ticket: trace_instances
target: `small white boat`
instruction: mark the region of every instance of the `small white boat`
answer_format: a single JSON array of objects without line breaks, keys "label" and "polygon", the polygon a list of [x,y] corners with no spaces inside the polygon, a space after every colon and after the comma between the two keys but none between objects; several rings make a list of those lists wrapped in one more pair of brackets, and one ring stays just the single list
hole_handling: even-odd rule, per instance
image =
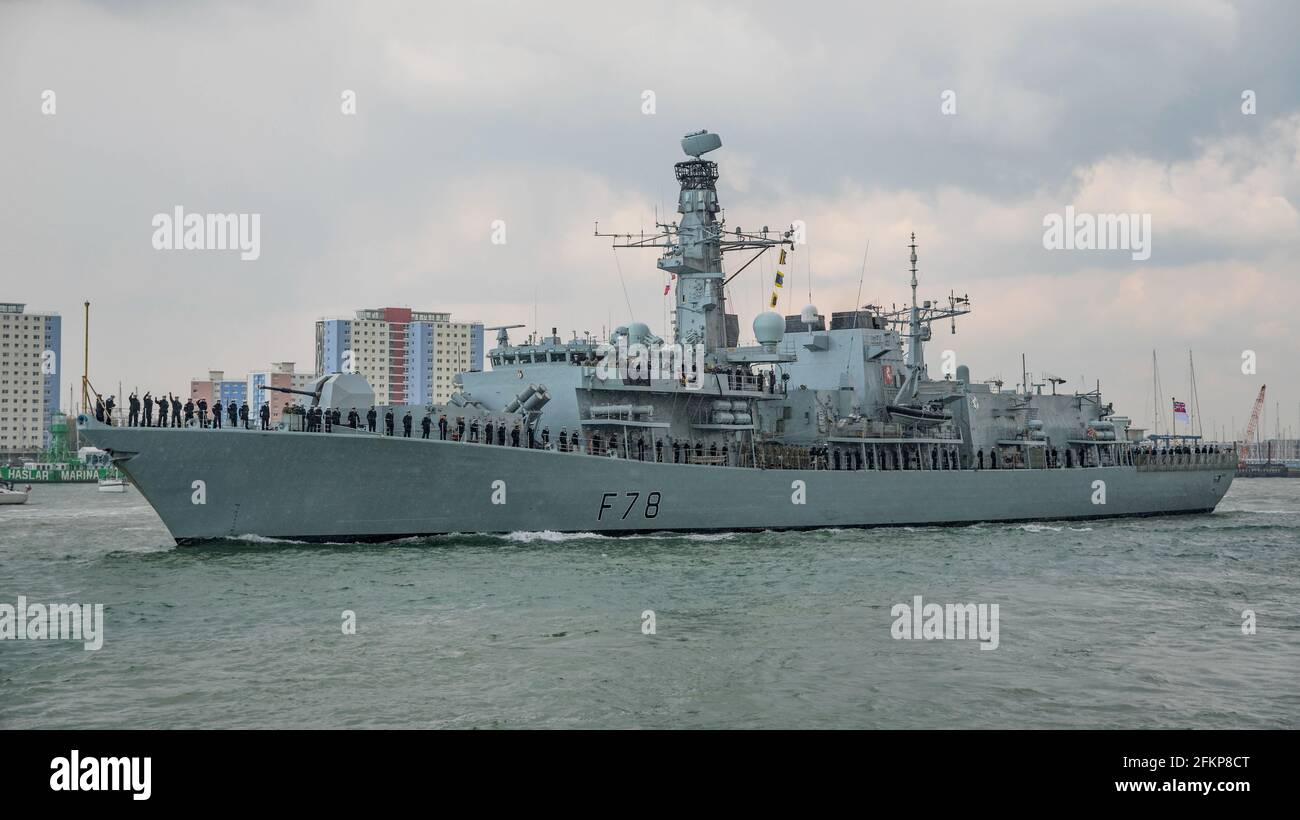
[{"label": "small white boat", "polygon": [[126,491],[129,482],[122,478],[110,478],[108,479],[100,479],[98,483],[98,488],[99,492],[105,492],[122,493]]},{"label": "small white boat", "polygon": [[19,490],[11,483],[0,483],[0,505],[16,505],[26,503],[31,489],[29,484],[24,490]]}]

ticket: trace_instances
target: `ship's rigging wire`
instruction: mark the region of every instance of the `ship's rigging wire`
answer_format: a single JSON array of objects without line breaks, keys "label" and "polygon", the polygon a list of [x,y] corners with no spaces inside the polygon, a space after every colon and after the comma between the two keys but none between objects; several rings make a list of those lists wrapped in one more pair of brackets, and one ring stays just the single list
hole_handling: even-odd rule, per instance
[{"label": "ship's rigging wire", "polygon": [[[869,251],[870,241],[868,238],[865,248],[863,262],[861,268],[857,296],[854,305],[855,316],[854,321],[855,329],[858,321],[858,312],[861,307],[861,294],[865,277],[865,273]],[[811,292],[811,286],[810,284],[809,299],[810,304],[812,303]]]},{"label": "ship's rigging wire", "polygon": [[[789,314],[792,312],[793,288],[793,282],[792,280],[791,287],[786,291],[787,300],[786,313]],[[806,273],[809,283],[809,292],[811,295],[811,253],[809,249],[808,256],[808,261],[806,264]],[[792,272],[797,269],[791,264]],[[793,280],[793,275],[791,278]]]},{"label": "ship's rigging wire", "polygon": [[619,261],[616,248],[611,248],[612,251],[625,300],[629,313],[629,319],[635,322],[635,317],[623,274],[621,270],[621,264]]},{"label": "ship's rigging wire", "polygon": [[[868,239],[865,248],[863,262],[861,268],[857,296],[853,307],[854,311],[854,329],[857,329],[858,320],[861,308],[861,294],[863,287],[870,245],[870,239]],[[847,373],[850,368],[853,346],[850,345],[847,352],[844,369]],[[811,293],[810,288],[810,295],[809,304],[812,304]]]},{"label": "ship's rigging wire", "polygon": [[768,250],[768,248],[764,248],[759,251],[733,274],[724,280],[724,286],[727,284],[742,272]]},{"label": "ship's rigging wire", "polygon": [[807,272],[808,300],[808,304],[813,304],[812,292],[813,293],[811,278],[811,250],[810,248],[808,253]]},{"label": "ship's rigging wire", "polygon": [[1202,437],[1204,436],[1198,392],[1192,351],[1189,348],[1189,384],[1190,400],[1195,413],[1196,434]]}]

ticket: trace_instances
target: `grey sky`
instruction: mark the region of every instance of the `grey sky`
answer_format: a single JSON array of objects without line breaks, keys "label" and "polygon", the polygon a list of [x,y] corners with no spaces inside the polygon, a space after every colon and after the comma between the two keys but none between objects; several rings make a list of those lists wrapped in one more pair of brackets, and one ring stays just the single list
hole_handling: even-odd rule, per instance
[{"label": "grey sky", "polygon": [[[732,227],[807,221],[810,244],[795,255],[789,311],[811,298],[825,313],[853,305],[865,242],[871,241],[862,301],[901,301],[906,295],[906,233],[918,232],[924,294],[970,293],[977,309],[955,336],[937,335],[930,356],[949,346],[977,377],[1018,381],[1022,351],[1032,372],[1101,382],[1120,410],[1149,422],[1151,348],[1160,350],[1165,395],[1186,396],[1188,348],[1195,350],[1205,423],[1241,427],[1261,381],[1296,431],[1300,234],[1300,7],[1286,3],[1183,2],[1054,4],[1047,3],[421,4],[11,4],[0,7],[0,298],[64,313],[65,382],[80,371],[80,302],[94,302],[92,377],[101,386],[181,391],[211,367],[236,375],[282,359],[312,365],[312,321],[367,306],[411,305],[496,324],[526,322],[582,332],[629,319],[613,256],[591,227],[648,228],[656,207],[672,207],[679,135],[704,127],[723,135],[721,191]],[[1127,252],[1044,251],[1042,217],[1072,204],[1081,212],[1150,212],[1155,233],[1151,260],[1135,263]],[[242,263],[235,252],[155,252],[150,219],[179,205],[190,212],[260,212],[261,259]],[[662,327],[664,278],[650,253],[621,252],[619,258],[637,319]],[[773,269],[756,265],[732,284],[744,329],[761,306]],[[507,245],[489,243],[491,220],[507,220]],[[1258,375],[1240,374],[1242,350],[1258,351]],[[357,116],[339,113],[343,89],[357,92]],[[940,114],[941,92],[956,92],[957,115]],[[1242,115],[1242,90],[1255,91],[1258,114]],[[57,93],[57,114],[41,114],[43,90]],[[641,114],[642,91],[656,92],[657,113]]]}]

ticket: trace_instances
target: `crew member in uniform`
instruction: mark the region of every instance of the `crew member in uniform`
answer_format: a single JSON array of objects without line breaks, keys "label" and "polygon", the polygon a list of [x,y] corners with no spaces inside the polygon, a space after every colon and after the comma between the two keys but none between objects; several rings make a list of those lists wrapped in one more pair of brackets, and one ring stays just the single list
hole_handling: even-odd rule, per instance
[{"label": "crew member in uniform", "polygon": [[360,424],[360,417],[356,408],[355,407],[350,410],[348,418],[349,425],[351,429],[357,429]]},{"label": "crew member in uniform", "polygon": [[422,433],[422,439],[429,439],[431,427],[431,419],[429,415],[425,414],[422,419],[421,423]]},{"label": "crew member in uniform", "polygon": [[237,422],[238,407],[232,399],[227,406],[227,418],[232,426],[236,426]]},{"label": "crew member in uniform", "polygon": [[239,409],[239,416],[241,424],[244,429],[249,429],[249,409],[247,401],[243,401]]},{"label": "crew member in uniform", "polygon": [[438,425],[440,440],[447,440],[448,424],[445,414],[441,414],[439,420]]},{"label": "crew member in uniform", "polygon": [[510,434],[511,446],[518,448],[520,444],[520,429],[517,424],[512,429]]},{"label": "crew member in uniform", "polygon": [[148,427],[152,427],[152,419],[154,402],[151,393],[147,391],[143,399],[144,417],[144,426]]},{"label": "crew member in uniform", "polygon": [[140,410],[139,399],[134,391],[129,397],[129,402],[128,425],[132,427],[139,426],[139,408]]},{"label": "crew member in uniform", "polygon": [[213,404],[213,429],[222,429],[222,404],[218,401]]},{"label": "crew member in uniform", "polygon": [[269,425],[270,411],[268,403],[264,402],[261,407],[259,414],[262,430],[269,430]]},{"label": "crew member in uniform", "polygon": [[208,407],[207,400],[203,398],[200,398],[197,404],[199,421],[201,427],[207,427],[207,411]]},{"label": "crew member in uniform", "polygon": [[409,410],[404,414],[403,423],[404,437],[410,438],[412,427],[412,417]]},{"label": "crew member in uniform", "polygon": [[374,433],[376,430],[377,413],[373,406],[368,410],[367,419],[368,431]]},{"label": "crew member in uniform", "polygon": [[105,407],[102,398],[96,397],[95,416],[97,421],[103,423],[105,420]]},{"label": "crew member in uniform", "polygon": [[394,435],[394,417],[393,412],[390,407],[385,414],[385,425],[386,435],[390,437]]}]

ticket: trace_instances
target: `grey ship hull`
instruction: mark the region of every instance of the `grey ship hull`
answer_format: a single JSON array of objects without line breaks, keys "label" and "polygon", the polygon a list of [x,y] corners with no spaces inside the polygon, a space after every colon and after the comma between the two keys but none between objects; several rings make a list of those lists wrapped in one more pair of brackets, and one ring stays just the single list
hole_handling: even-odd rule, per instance
[{"label": "grey ship hull", "polygon": [[[231,430],[112,428],[90,421],[81,431],[93,444],[108,451],[157,512],[179,544],[252,535],[307,541],[378,541],[410,536],[465,532],[553,531],[622,534],[656,531],[701,531],[958,524],[983,522],[1080,519],[1211,512],[1234,478],[1231,464],[1172,470],[1141,470],[1131,467],[957,471],[829,471],[761,469],[654,463],[481,444],[359,435]],[[1105,482],[1105,504],[1095,503],[1097,480]],[[806,503],[797,503],[797,482],[803,482]]]}]

